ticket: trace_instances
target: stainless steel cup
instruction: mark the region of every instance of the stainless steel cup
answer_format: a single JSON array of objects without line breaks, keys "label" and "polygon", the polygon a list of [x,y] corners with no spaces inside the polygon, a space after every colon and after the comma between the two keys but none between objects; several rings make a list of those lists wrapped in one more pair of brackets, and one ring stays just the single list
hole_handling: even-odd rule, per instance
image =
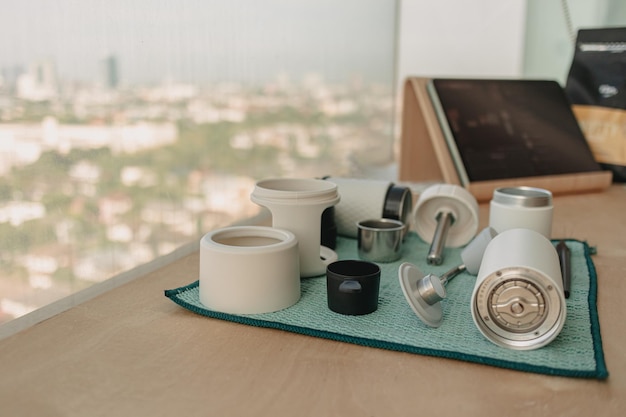
[{"label": "stainless steel cup", "polygon": [[358,252],[361,259],[372,262],[392,262],[400,259],[402,246],[403,235],[405,226],[403,222],[396,220],[383,218],[381,219],[374,219],[364,220],[357,223],[358,233],[357,237],[358,243]]}]

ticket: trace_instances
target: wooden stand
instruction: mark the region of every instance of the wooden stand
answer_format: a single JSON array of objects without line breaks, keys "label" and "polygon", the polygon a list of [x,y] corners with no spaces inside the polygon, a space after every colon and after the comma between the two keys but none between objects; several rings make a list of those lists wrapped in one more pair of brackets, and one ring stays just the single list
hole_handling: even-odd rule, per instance
[{"label": "wooden stand", "polygon": [[[441,182],[462,185],[444,137],[426,87],[431,78],[410,77],[405,81],[399,171],[399,180],[411,182]],[[472,193],[479,202],[489,201],[495,188],[510,186],[529,186],[543,188],[551,191],[555,195],[560,194],[598,191],[606,189],[612,183],[612,173],[607,171],[598,171],[559,175],[472,182],[464,186]]]}]

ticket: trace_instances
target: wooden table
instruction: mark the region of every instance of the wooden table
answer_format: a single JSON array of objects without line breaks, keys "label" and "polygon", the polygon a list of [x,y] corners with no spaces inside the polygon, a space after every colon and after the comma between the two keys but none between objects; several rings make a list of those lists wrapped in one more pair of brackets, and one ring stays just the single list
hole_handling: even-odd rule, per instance
[{"label": "wooden table", "polygon": [[[599,251],[594,257],[599,283],[598,307],[609,378],[603,381],[555,377],[508,370],[458,361],[369,348],[279,331],[246,326],[195,315],[165,298],[162,290],[186,285],[197,277],[199,260],[196,252],[12,336],[0,341],[0,416],[202,416],[217,415],[407,416],[472,415],[593,416],[626,415],[626,200],[626,189],[616,184],[604,193],[555,197],[553,237],[569,237],[586,240]],[[488,205],[480,205],[481,226],[487,225]]]}]

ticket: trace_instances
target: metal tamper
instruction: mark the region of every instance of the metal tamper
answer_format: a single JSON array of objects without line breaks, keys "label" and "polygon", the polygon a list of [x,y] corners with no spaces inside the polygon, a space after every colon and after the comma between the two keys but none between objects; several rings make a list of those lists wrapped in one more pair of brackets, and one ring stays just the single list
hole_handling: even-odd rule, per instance
[{"label": "metal tamper", "polygon": [[413,264],[406,262],[400,265],[398,275],[403,294],[414,313],[427,325],[431,327],[438,327],[442,324],[443,312],[441,301],[447,297],[446,285],[457,275],[464,271],[474,275],[478,274],[484,252],[489,243],[496,235],[495,230],[489,227],[484,229],[466,246],[461,253],[463,264],[455,267],[440,276],[433,274],[424,274]]}]

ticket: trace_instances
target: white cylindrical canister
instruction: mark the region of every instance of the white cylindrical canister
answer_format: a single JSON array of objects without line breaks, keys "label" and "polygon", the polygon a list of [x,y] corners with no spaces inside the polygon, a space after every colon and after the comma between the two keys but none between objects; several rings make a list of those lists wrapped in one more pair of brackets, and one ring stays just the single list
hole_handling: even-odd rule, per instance
[{"label": "white cylindrical canister", "polygon": [[335,207],[335,222],[337,226],[337,234],[344,236],[357,238],[358,233],[357,222],[369,219],[377,219],[383,217],[386,196],[393,183],[383,180],[369,180],[353,178],[346,178],[330,177],[326,180],[337,185],[341,200]]},{"label": "white cylindrical canister", "polygon": [[528,229],[511,229],[498,234],[488,245],[483,256],[471,300],[471,311],[473,319],[480,332],[489,340],[498,345],[512,349],[525,350],[535,349],[547,345],[559,334],[564,324],[566,315],[566,307],[559,261],[556,249],[546,237],[536,231]]},{"label": "white cylindrical canister", "polygon": [[321,235],[321,220],[323,211],[327,208],[336,205],[340,200],[337,185],[331,182],[319,179],[297,178],[277,178],[258,181],[251,195],[251,200],[257,204],[267,208],[272,213],[272,227],[288,230],[293,233],[298,241],[300,257],[300,268],[302,277],[313,277],[325,274],[326,266],[337,259],[337,254],[329,248],[320,245]]},{"label": "white cylindrical canister", "polygon": [[286,230],[260,226],[234,226],[215,230],[202,237],[200,244],[199,298],[202,304],[211,310],[233,314],[250,314],[271,312],[290,307],[300,299],[300,276],[298,243],[294,234]]},{"label": "white cylindrical canister", "polygon": [[549,239],[551,235],[553,210],[552,195],[550,191],[541,188],[525,187],[505,187],[495,189],[490,203],[489,224],[498,233],[506,230],[516,228],[525,228],[534,230],[540,233]]}]

